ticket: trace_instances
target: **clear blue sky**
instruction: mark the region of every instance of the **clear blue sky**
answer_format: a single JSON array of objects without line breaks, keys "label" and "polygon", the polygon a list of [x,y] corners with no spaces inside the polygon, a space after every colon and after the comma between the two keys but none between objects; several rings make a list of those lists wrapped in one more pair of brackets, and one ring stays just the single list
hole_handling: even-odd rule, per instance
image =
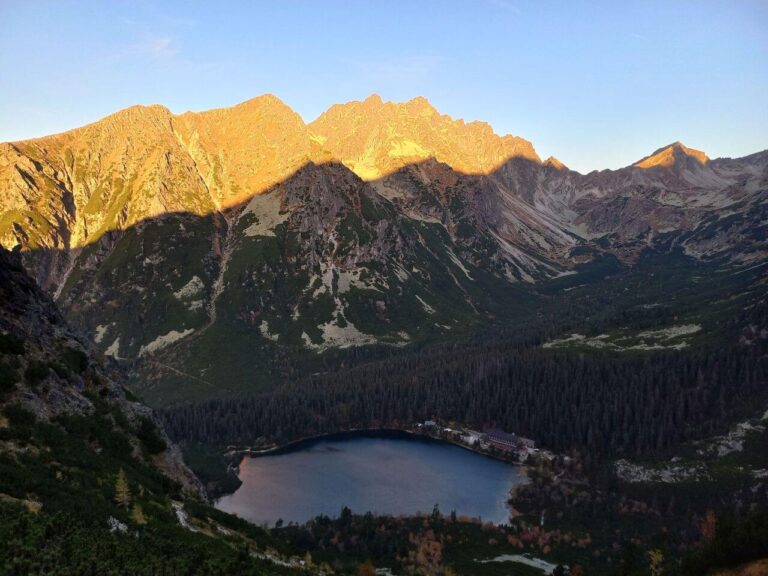
[{"label": "clear blue sky", "polygon": [[348,0],[220,1],[132,1],[0,0],[0,141],[33,137],[76,127],[133,104],[163,103],[175,112],[229,106],[263,93],[274,93],[309,121],[333,103],[361,99],[374,92],[396,102],[423,94],[441,111],[458,118],[488,120],[499,133],[510,133],[530,139],[543,157],[553,154],[578,171],[627,165],[666,143],[679,140],[712,156],[742,156],[768,147],[768,1],[619,1],[425,0],[383,1]]}]

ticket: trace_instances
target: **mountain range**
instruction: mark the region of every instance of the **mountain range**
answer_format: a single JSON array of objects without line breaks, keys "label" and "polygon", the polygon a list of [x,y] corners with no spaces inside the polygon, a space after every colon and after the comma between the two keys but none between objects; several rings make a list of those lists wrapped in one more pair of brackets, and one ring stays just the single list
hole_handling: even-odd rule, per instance
[{"label": "mountain range", "polygon": [[[93,348],[130,366],[151,402],[160,404],[273,387],[306,366],[323,369],[324,358],[363,348],[387,350],[462,337],[493,326],[510,327],[541,315],[553,290],[560,293],[635,269],[651,254],[662,258],[666,271],[684,261],[730,277],[746,270],[744,291],[765,290],[763,267],[768,253],[768,150],[738,159],[713,159],[676,141],[625,168],[580,174],[552,157],[542,162],[531,143],[519,136],[498,136],[487,123],[456,120],[441,114],[423,97],[403,103],[384,102],[379,97],[333,106],[309,124],[273,95],[265,95],[230,108],[175,115],[163,106],[133,106],[82,128],[44,138],[0,144],[0,244],[9,249],[20,245],[26,268],[55,299],[72,323],[91,337]],[[653,297],[668,294],[662,285]]]}]

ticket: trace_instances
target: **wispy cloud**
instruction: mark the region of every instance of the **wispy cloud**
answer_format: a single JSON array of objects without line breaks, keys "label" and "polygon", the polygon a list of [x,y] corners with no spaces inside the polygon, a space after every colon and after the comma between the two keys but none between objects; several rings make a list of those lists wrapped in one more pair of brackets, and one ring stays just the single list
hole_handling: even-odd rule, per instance
[{"label": "wispy cloud", "polygon": [[633,32],[629,34],[629,35],[634,38],[644,41],[649,41],[649,38],[642,34]]},{"label": "wispy cloud", "polygon": [[498,8],[505,11],[516,15],[521,13],[521,11],[517,4],[511,0],[487,0],[489,3]]},{"label": "wispy cloud", "polygon": [[151,35],[145,35],[145,37],[125,47],[122,53],[127,56],[134,56],[147,57],[156,60],[162,60],[166,61],[175,58],[179,52],[176,42],[173,37],[166,35],[159,36]]},{"label": "wispy cloud", "polygon": [[158,33],[148,30],[146,26],[134,21],[124,21],[130,31],[124,43],[113,52],[104,57],[104,61],[112,65],[133,61],[141,62],[173,70],[182,73],[198,74],[207,73],[223,67],[226,63],[218,61],[202,61],[192,58],[181,49],[182,44],[175,34],[165,32]]}]

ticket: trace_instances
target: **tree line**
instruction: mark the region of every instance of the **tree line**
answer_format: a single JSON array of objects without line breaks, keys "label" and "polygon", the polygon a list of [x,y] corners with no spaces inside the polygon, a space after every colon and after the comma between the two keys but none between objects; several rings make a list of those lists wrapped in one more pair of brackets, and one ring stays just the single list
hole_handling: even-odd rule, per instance
[{"label": "tree line", "polygon": [[437,419],[478,427],[495,426],[536,440],[540,445],[558,452],[578,451],[591,457],[634,457],[658,452],[686,441],[722,432],[725,424],[754,410],[768,397],[766,340],[759,338],[749,343],[713,344],[689,350],[630,353],[559,351],[509,339],[490,339],[463,346],[447,345],[402,353],[349,368],[331,371],[285,385],[272,392],[169,408],[161,412],[168,431],[176,441],[220,445],[253,445],[260,438],[276,442],[353,428],[401,427],[420,420]]}]

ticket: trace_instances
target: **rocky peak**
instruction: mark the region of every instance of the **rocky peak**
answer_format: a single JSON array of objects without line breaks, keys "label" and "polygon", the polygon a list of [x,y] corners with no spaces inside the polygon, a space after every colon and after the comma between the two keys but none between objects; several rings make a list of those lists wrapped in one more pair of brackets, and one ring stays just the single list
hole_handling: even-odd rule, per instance
[{"label": "rocky peak", "polygon": [[511,135],[499,136],[487,123],[456,120],[447,115],[441,115],[424,97],[417,97],[405,103],[383,102],[377,94],[361,102],[357,101],[333,106],[308,126],[310,130],[334,158],[344,163],[363,179],[372,180],[386,176],[405,166],[433,158],[467,174],[489,174],[511,158],[522,157],[538,162],[539,158],[529,141]]},{"label": "rocky peak", "polygon": [[661,148],[632,165],[639,168],[649,168],[660,167],[667,168],[693,166],[697,165],[702,166],[708,163],[709,159],[705,153],[695,149],[689,148],[678,141]]},{"label": "rocky peak", "polygon": [[179,137],[194,160],[211,193],[221,205],[226,206],[260,193],[291,174],[312,158],[311,140],[303,119],[287,105],[275,96],[266,94],[229,108],[218,109],[197,113],[189,112],[177,117],[174,124]]},{"label": "rocky peak", "polygon": [[170,134],[172,113],[164,106],[157,104],[151,105],[134,105],[112,114],[98,121],[67,133],[77,138],[92,138],[100,135],[115,139],[115,145],[126,138],[140,134],[145,135],[149,133],[165,133]]},{"label": "rocky peak", "polygon": [[544,165],[552,168],[556,170],[567,170],[567,166],[554,156],[550,156],[544,161]]},{"label": "rocky peak", "polygon": [[364,100],[363,103],[365,105],[378,107],[383,105],[383,101],[380,95],[376,93],[373,93]]},{"label": "rocky peak", "polygon": [[159,104],[150,104],[148,105],[133,105],[118,111],[104,118],[104,120],[113,119],[133,120],[160,119],[164,120],[172,116],[171,112],[166,106]]},{"label": "rocky peak", "polygon": [[[270,108],[279,110],[286,109],[292,112],[289,106],[283,102],[280,98],[273,94],[270,93],[266,93],[246,100],[232,107],[231,109],[244,108],[257,108],[261,109]],[[229,108],[223,108],[219,110],[229,110]]]},{"label": "rocky peak", "polygon": [[427,117],[438,114],[437,110],[432,105],[427,99],[421,96],[417,96],[404,104],[404,107],[410,112],[418,114]]}]

